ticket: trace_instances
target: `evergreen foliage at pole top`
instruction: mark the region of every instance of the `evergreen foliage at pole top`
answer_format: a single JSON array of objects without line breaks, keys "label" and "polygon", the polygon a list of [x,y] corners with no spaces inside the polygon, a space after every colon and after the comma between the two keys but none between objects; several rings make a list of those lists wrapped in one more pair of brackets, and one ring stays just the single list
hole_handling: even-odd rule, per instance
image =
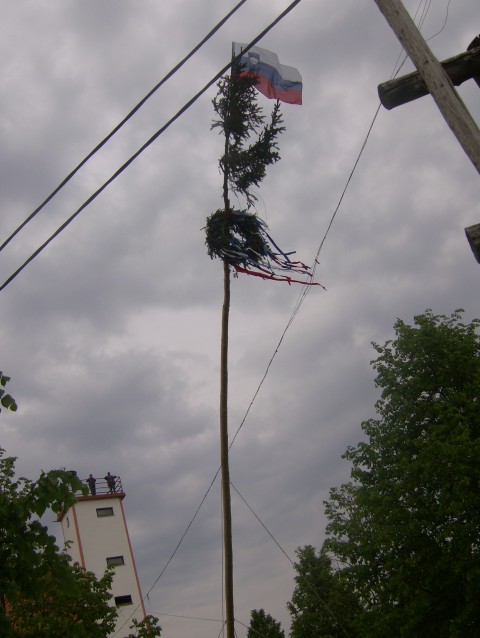
[{"label": "evergreen foliage at pole top", "polygon": [[[212,102],[217,118],[213,120],[211,129],[218,129],[225,139],[225,150],[219,161],[220,169],[224,177],[223,188],[224,208],[211,214],[206,221],[206,244],[210,258],[219,258],[234,268],[236,272],[273,280],[315,285],[309,267],[302,262],[290,258],[294,251],[286,252],[281,249],[268,233],[267,225],[256,215],[248,211],[257,199],[251,190],[259,186],[266,174],[266,167],[280,160],[278,148],[278,137],[285,129],[278,99],[274,105],[269,122],[265,124],[265,117],[256,100],[257,94],[255,87],[258,81],[255,75],[246,71],[241,63],[237,61],[232,66],[231,75],[221,79],[218,84],[218,93]],[[229,203],[229,189],[238,196],[246,197],[247,210],[233,210]],[[299,275],[306,277],[306,281],[292,278]]]},{"label": "evergreen foliage at pole top", "polygon": [[[257,80],[253,74],[245,72],[242,64],[235,62],[232,66],[231,75],[223,77],[218,84],[218,93],[212,102],[218,118],[213,121],[211,129],[220,129],[226,140],[225,151],[219,161],[220,169],[227,178],[228,187],[236,194],[245,196],[249,207],[258,199],[251,191],[252,187],[258,187],[266,174],[266,167],[280,160],[277,138],[285,130],[279,101],[275,103],[271,116],[270,123],[266,124],[262,108],[257,104],[255,87]],[[256,140],[249,143],[255,135]]]}]

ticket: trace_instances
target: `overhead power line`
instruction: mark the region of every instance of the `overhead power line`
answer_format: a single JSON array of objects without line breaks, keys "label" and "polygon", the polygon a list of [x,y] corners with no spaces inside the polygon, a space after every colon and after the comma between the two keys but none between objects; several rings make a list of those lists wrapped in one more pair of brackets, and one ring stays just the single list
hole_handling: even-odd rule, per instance
[{"label": "overhead power line", "polygon": [[96,153],[105,145],[146,102],[165,82],[169,79],[201,48],[226,22],[247,0],[241,0],[222,20],[218,22],[208,34],[175,66],[151,89],[111,132],[94,147],[90,152],[63,180],[48,196],[14,231],[0,246],[1,252],[10,242],[53,198]]},{"label": "overhead power line", "polygon": [[222,623],[221,619],[192,616],[176,614],[169,613],[163,612],[155,612],[157,611],[153,612],[155,615],[159,615],[171,617],[178,618],[193,620],[207,621],[208,622]]},{"label": "overhead power line", "polygon": [[99,188],[38,248],[29,257],[0,287],[0,292],[4,290],[26,267],[30,263],[92,202],[145,150],[173,123],[182,115],[216,82],[229,70],[233,62],[238,60],[255,45],[275,26],[302,1],[300,0],[294,0],[278,17],[244,48],[241,54],[231,60],[198,92],[165,124],[135,153]]}]

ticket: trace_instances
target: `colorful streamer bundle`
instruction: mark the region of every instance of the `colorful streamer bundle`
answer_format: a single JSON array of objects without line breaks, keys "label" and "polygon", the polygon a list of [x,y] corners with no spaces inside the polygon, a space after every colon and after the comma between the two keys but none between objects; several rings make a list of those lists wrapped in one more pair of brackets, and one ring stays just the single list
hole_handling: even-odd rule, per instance
[{"label": "colorful streamer bundle", "polygon": [[[290,256],[296,252],[285,252],[280,249],[267,232],[268,227],[259,217],[246,211],[234,210],[218,210],[207,218],[206,229],[206,244],[211,258],[220,258],[234,268],[236,272],[259,277],[270,280],[309,285],[322,285],[311,281],[313,274],[303,262],[290,260]],[[295,273],[311,279],[305,281],[291,278],[290,273]]]}]

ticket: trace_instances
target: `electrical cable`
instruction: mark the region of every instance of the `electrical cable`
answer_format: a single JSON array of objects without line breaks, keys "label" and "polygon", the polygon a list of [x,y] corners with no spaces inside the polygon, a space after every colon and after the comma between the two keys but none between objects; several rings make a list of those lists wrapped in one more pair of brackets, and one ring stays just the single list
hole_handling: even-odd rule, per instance
[{"label": "electrical cable", "polygon": [[[253,509],[230,480],[230,484],[241,499],[260,524],[293,566],[296,567],[294,562],[276,539]],[[347,633],[345,628],[327,604],[325,600],[321,597],[316,589],[311,585],[307,579],[305,579],[305,583],[310,590],[318,600],[321,605],[323,605],[332,618],[345,633]]]},{"label": "electrical cable", "polygon": [[447,24],[449,16],[449,8],[452,0],[448,0],[448,2],[446,8],[446,12],[445,16],[444,21],[440,29],[433,35],[426,39],[427,42],[431,40],[440,34],[445,28]]},{"label": "electrical cable", "polygon": [[249,633],[252,632],[256,635],[254,636],[258,636],[261,638],[268,638],[265,634],[261,633],[256,629],[235,618],[235,622],[248,629]]},{"label": "electrical cable", "polygon": [[[221,573],[220,581],[221,583],[221,599],[222,621],[222,630],[223,636],[226,625],[226,621],[225,614],[226,616],[225,595],[225,582],[223,576],[225,569],[225,556],[224,533],[224,521],[223,498],[223,494],[221,489],[220,491],[220,500],[221,522]],[[220,471],[222,466],[221,465],[217,472],[217,476]]]},{"label": "electrical cable", "polygon": [[226,627],[226,622],[225,620],[220,631],[217,637],[218,638],[223,634],[224,636],[225,625]]},{"label": "electrical cable", "polygon": [[[431,0],[420,0],[414,15],[413,18],[417,23],[419,30],[421,29],[425,21],[429,11],[430,10]],[[391,79],[395,78],[409,57],[402,46],[393,70],[392,72]],[[448,19],[448,15],[450,0],[449,0],[446,8],[446,16],[443,24],[441,28],[437,33],[430,37],[427,41],[433,39],[442,32],[446,25]],[[421,9],[422,11],[420,17],[417,22],[417,17]],[[400,60],[401,58],[402,60],[397,70],[396,67]],[[425,1],[425,6],[421,7]]]},{"label": "electrical cable", "polygon": [[280,550],[285,556],[292,565],[294,565],[294,562],[276,539],[253,509],[235,486],[231,480],[230,482],[231,486],[241,499],[253,515],[261,525]]},{"label": "electrical cable", "polygon": [[[379,104],[376,110],[359,152],[347,180],[336,207],[333,213],[324,236],[315,255],[310,282],[314,279],[320,253],[340,207],[352,178],[362,155],[372,130],[381,108],[381,104]],[[295,318],[311,288],[310,286],[304,286],[300,294],[291,316],[283,333],[268,367],[270,366],[279,346],[282,341],[287,330]],[[414,18],[416,19],[424,1],[426,2],[418,23],[420,28],[423,24],[430,8],[431,0],[420,0]],[[391,78],[396,77],[400,71],[408,57],[405,53],[400,64],[399,61],[402,56],[402,47],[394,65]],[[434,37],[444,29],[448,15],[449,0],[447,7],[447,14],[445,22],[441,29]]]},{"label": "electrical cable", "polygon": [[244,48],[241,54],[231,60],[199,91],[165,124],[153,135],[99,188],[37,249],[29,257],[13,274],[8,277],[0,287],[0,292],[4,290],[25,268],[29,264],[92,202],[104,190],[145,150],[174,122],[194,104],[198,99],[202,95],[229,70],[233,63],[239,59],[258,42],[296,6],[302,1],[300,0],[294,0],[278,17]]},{"label": "electrical cable", "polygon": [[[330,231],[336,216],[340,208],[346,193],[360,160],[365,148],[374,125],[381,109],[381,104],[379,104],[372,119],[364,139],[361,146],[332,215],[324,235],[317,250],[315,257],[313,261],[312,273],[309,281],[313,281],[317,267],[319,264],[319,257],[322,250],[328,234]],[[268,363],[264,374],[255,392],[243,418],[233,438],[229,448],[232,446],[252,407],[268,374],[274,359],[276,356],[288,330],[295,319],[305,299],[311,290],[311,286],[305,285],[300,293],[296,303],[271,357]],[[397,75],[403,65],[403,61],[396,71]]]},{"label": "electrical cable", "polygon": [[97,144],[94,148],[63,180],[50,194],[16,229],[0,246],[0,253],[9,243],[53,198],[73,177],[125,124],[145,103],[157,90],[181,68],[229,19],[247,0],[241,0],[227,15],[222,18],[200,42],[178,63],[171,69],[121,121],[101,142]]},{"label": "electrical cable", "polygon": [[142,600],[136,608],[132,612],[124,622],[115,632],[114,636],[121,630],[140,607],[141,605],[149,595],[165,572],[171,562],[176,554],[199,512],[209,493],[221,469],[220,467],[215,474],[209,486],[199,504],[193,516],[190,520],[172,553],[158,576],[153,584],[142,598]]},{"label": "electrical cable", "polygon": [[156,611],[152,612],[154,615],[171,617],[184,619],[197,620],[212,622],[218,623],[222,623],[221,619],[210,618],[191,616],[161,612],[157,612]]},{"label": "electrical cable", "polygon": [[424,4],[418,25],[419,29],[424,23],[428,13],[430,9],[431,1],[432,0],[424,0]]}]

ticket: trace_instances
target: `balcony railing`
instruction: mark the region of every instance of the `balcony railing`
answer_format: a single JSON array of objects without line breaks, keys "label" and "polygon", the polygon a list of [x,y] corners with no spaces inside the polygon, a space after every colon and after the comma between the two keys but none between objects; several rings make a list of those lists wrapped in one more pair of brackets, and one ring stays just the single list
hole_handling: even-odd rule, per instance
[{"label": "balcony railing", "polygon": [[[112,475],[109,477],[93,477],[93,482],[89,477],[85,479],[79,479],[86,485],[88,489],[86,496],[95,496],[113,494],[123,494],[123,488],[120,477]],[[77,491],[75,495],[81,497],[85,496],[81,491]]]}]

